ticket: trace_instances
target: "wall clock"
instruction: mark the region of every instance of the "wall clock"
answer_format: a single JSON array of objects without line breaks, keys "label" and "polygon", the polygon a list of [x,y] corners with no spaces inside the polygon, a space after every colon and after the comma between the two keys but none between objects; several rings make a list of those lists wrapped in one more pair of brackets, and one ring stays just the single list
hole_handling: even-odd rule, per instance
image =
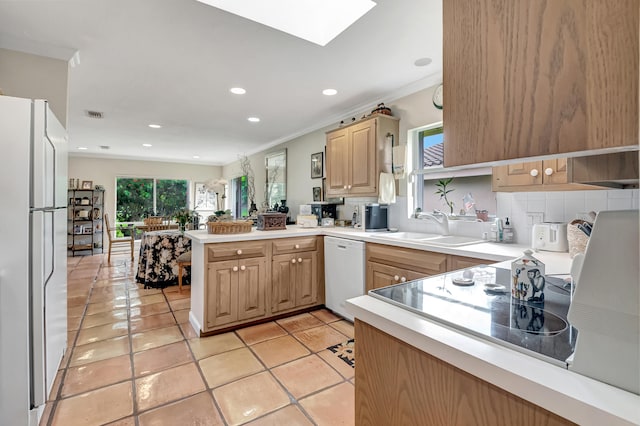
[{"label": "wall clock", "polygon": [[435,89],[432,100],[435,107],[439,109],[443,109],[443,85],[441,84]]}]

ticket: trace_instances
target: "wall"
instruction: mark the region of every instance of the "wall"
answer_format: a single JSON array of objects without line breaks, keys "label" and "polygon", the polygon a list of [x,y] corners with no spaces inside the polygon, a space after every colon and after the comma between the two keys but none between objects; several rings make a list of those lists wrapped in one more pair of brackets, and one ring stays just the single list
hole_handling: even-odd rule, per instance
[{"label": "wall", "polygon": [[222,168],[218,166],[203,166],[187,164],[147,161],[140,161],[113,159],[101,159],[85,157],[71,156],[69,160],[69,169],[68,174],[69,178],[77,178],[81,181],[86,180],[92,180],[94,185],[103,185],[105,189],[105,211],[112,219],[112,227],[115,216],[115,202],[116,198],[115,187],[117,177],[150,177],[172,179],[186,179],[191,181],[190,190],[190,199],[193,203],[193,188],[195,182],[203,182],[221,177]]},{"label": "wall", "polygon": [[67,127],[68,95],[68,65],[67,61],[29,54],[0,48],[0,89],[8,96],[48,100],[52,111],[65,128]]},{"label": "wall", "polygon": [[527,215],[531,213],[543,213],[543,221],[550,222],[570,222],[582,213],[593,211],[598,212],[604,210],[626,210],[639,208],[639,189],[631,190],[606,190],[584,191],[550,192],[506,193],[497,193],[497,210],[500,217],[509,217],[513,223],[517,241],[522,244],[531,244],[531,225]]}]

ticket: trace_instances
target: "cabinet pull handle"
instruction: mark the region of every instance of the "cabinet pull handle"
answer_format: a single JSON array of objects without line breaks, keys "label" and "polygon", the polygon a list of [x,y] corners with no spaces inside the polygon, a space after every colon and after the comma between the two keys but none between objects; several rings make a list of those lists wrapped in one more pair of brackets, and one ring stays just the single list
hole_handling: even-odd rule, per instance
[{"label": "cabinet pull handle", "polygon": [[236,255],[241,255],[243,253],[241,249],[238,249],[236,253],[238,254]]},{"label": "cabinet pull handle", "polygon": [[551,176],[554,172],[552,168],[547,168],[545,169],[545,173],[547,176]]},{"label": "cabinet pull handle", "polygon": [[240,268],[241,272],[242,271],[246,270],[246,266],[244,265],[243,264]]},{"label": "cabinet pull handle", "polygon": [[406,280],[406,277],[401,277],[400,282],[402,282],[402,283],[406,282],[407,278]]},{"label": "cabinet pull handle", "polygon": [[238,270],[238,267],[236,266],[234,266],[232,270],[235,272],[239,271]]},{"label": "cabinet pull handle", "polygon": [[297,243],[294,247],[295,249],[299,249],[300,247],[299,243],[298,245]]},{"label": "cabinet pull handle", "polygon": [[530,175],[533,177],[537,177],[539,173],[540,172],[536,169],[532,169],[530,172]]},{"label": "cabinet pull handle", "polygon": [[302,258],[298,258],[297,262],[298,260],[298,263],[300,263],[302,262]]},{"label": "cabinet pull handle", "polygon": [[291,262],[293,264],[297,263],[296,262],[296,259],[292,259]]},{"label": "cabinet pull handle", "polygon": [[394,276],[394,281],[399,281],[400,277],[397,275]]}]

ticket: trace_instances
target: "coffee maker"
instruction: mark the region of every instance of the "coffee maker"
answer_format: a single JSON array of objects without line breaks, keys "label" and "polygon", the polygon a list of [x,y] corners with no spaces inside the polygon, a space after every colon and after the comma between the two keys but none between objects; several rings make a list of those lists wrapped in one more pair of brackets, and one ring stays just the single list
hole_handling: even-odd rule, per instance
[{"label": "coffee maker", "polygon": [[364,214],[364,228],[366,232],[383,232],[388,230],[388,205],[384,204],[371,203],[365,205]]}]

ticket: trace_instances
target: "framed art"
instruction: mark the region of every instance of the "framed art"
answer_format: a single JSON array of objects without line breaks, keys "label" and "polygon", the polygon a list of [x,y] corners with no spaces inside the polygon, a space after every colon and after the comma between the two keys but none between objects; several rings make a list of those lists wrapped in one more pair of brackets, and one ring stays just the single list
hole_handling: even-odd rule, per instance
[{"label": "framed art", "polygon": [[93,181],[82,181],[82,189],[91,190],[93,187]]},{"label": "framed art", "polygon": [[70,178],[69,181],[68,185],[68,189],[77,189],[76,186],[76,179],[74,178]]},{"label": "framed art", "polygon": [[201,182],[202,183],[195,183],[194,194],[194,210],[205,211],[212,211],[218,210],[217,195],[213,190],[209,190],[206,186],[206,184]]},{"label": "framed art", "polygon": [[323,152],[319,152],[317,153],[311,154],[311,178],[315,179],[316,178],[322,178],[323,176],[324,165],[323,164]]},{"label": "framed art", "polygon": [[313,200],[314,202],[318,202],[322,201],[322,188],[320,187],[313,187]]}]

